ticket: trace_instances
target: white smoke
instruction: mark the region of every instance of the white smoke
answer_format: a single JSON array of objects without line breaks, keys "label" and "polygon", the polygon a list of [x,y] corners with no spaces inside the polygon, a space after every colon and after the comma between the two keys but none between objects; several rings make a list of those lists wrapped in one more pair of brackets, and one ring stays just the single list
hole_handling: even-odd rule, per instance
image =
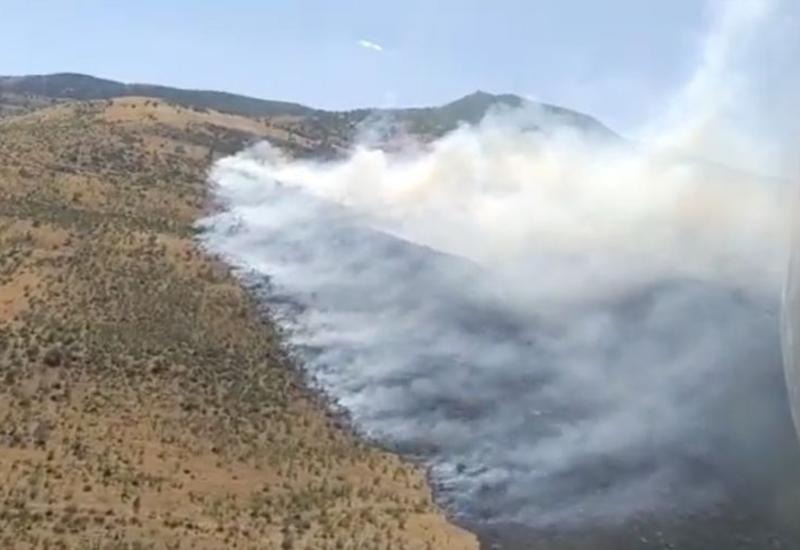
[{"label": "white smoke", "polygon": [[764,448],[789,448],[775,313],[785,258],[790,171],[796,158],[797,103],[798,9],[792,2],[726,1],[695,73],[660,118],[643,125],[637,143],[602,143],[579,128],[552,124],[539,108],[494,114],[475,127],[463,127],[424,147],[401,153],[361,145],[341,162],[296,161],[265,144],[218,162],[211,176],[225,211],[202,222],[205,243],[238,266],[244,279],[269,282],[257,288],[287,332],[310,376],[351,415],[359,430],[426,459],[447,503],[467,518],[542,526],[625,520],[636,514],[691,509],[726,497],[732,485],[770,475],[757,472],[757,458]]}]

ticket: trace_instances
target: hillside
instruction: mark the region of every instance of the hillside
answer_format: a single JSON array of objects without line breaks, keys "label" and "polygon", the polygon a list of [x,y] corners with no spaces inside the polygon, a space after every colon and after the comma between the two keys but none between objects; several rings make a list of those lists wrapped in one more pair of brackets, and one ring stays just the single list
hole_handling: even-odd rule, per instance
[{"label": "hillside", "polygon": [[[222,264],[196,248],[192,224],[208,209],[206,173],[212,161],[264,138],[296,157],[338,156],[346,152],[373,121],[382,131],[380,146],[408,133],[425,142],[463,124],[477,124],[490,110],[530,105],[520,97],[477,92],[441,107],[335,112],[223,93],[126,84],[82,75],[0,77],[0,322],[0,478],[0,546],[8,548],[71,547],[128,548],[470,548],[478,545],[474,536],[450,524],[434,504],[422,471],[392,455],[364,446],[309,392],[283,352],[281,337]],[[608,137],[614,135],[591,117],[555,107],[536,105],[566,125]]]},{"label": "hillside", "polygon": [[0,548],[404,548],[459,549],[476,547],[475,537],[448,523],[434,505],[422,471],[389,454],[362,445],[306,389],[282,351],[280,338],[224,266],[195,247],[192,224],[207,208],[205,173],[212,159],[265,136],[296,154],[310,154],[321,142],[293,130],[298,122],[287,115],[269,120],[182,106],[180,101],[135,97],[63,102],[65,91],[44,85],[35,91],[7,78],[3,82],[6,116],[0,120],[0,374]]}]

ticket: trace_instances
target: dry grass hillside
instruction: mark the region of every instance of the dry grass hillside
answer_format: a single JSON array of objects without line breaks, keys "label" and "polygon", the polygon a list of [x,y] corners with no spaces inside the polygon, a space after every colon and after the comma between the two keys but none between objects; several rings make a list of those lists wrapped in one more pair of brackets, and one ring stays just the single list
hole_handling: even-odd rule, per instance
[{"label": "dry grass hillside", "polygon": [[248,139],[266,136],[298,153],[315,145],[291,130],[291,124],[179,107],[151,99],[129,98],[108,101],[65,103],[12,113],[0,120],[0,508],[0,548],[96,548],[457,549],[477,547],[473,536],[448,523],[433,504],[422,472],[391,455],[360,444],[310,395],[280,352],[278,337],[223,266],[205,255],[193,243],[192,224],[206,206],[205,173],[211,158],[235,149]]}]

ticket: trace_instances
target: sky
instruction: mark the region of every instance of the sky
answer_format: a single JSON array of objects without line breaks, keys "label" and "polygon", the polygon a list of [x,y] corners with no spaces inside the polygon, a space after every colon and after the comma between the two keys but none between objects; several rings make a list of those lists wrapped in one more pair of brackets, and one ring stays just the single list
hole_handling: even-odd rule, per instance
[{"label": "sky", "polygon": [[708,4],[703,0],[644,1],[640,0],[496,0],[490,3],[479,0],[404,0],[400,1],[316,0],[143,0],[125,3],[99,0],[0,0],[0,74],[13,75],[70,71],[133,82],[216,89],[334,109],[442,104],[478,89],[498,93],[514,93],[588,112],[619,130],[636,125],[682,82],[697,62],[698,45],[709,22]]}]

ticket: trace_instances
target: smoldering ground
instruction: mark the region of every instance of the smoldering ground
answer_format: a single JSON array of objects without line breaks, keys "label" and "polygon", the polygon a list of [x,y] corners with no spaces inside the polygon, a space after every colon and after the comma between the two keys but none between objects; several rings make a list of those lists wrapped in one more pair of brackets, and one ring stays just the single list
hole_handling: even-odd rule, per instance
[{"label": "smoldering ground", "polygon": [[794,195],[786,178],[793,156],[784,144],[796,128],[775,106],[793,106],[794,82],[779,91],[761,81],[779,74],[761,62],[794,64],[798,50],[794,34],[798,9],[790,3],[745,0],[727,3],[707,41],[694,75],[661,115],[642,127],[638,142],[605,142],[535,107],[495,113],[475,127],[463,127],[426,146],[392,154],[364,144],[341,161],[295,161],[265,143],[217,163],[211,177],[223,211],[201,222],[204,244],[236,264],[242,277],[257,285],[312,380],[351,415],[358,430],[427,462],[442,502],[467,521],[512,522],[543,529],[619,524],[644,515],[673,515],[708,509],[741,497],[773,514],[789,490],[797,456],[781,366],[777,310],[788,235],[788,206]]}]

